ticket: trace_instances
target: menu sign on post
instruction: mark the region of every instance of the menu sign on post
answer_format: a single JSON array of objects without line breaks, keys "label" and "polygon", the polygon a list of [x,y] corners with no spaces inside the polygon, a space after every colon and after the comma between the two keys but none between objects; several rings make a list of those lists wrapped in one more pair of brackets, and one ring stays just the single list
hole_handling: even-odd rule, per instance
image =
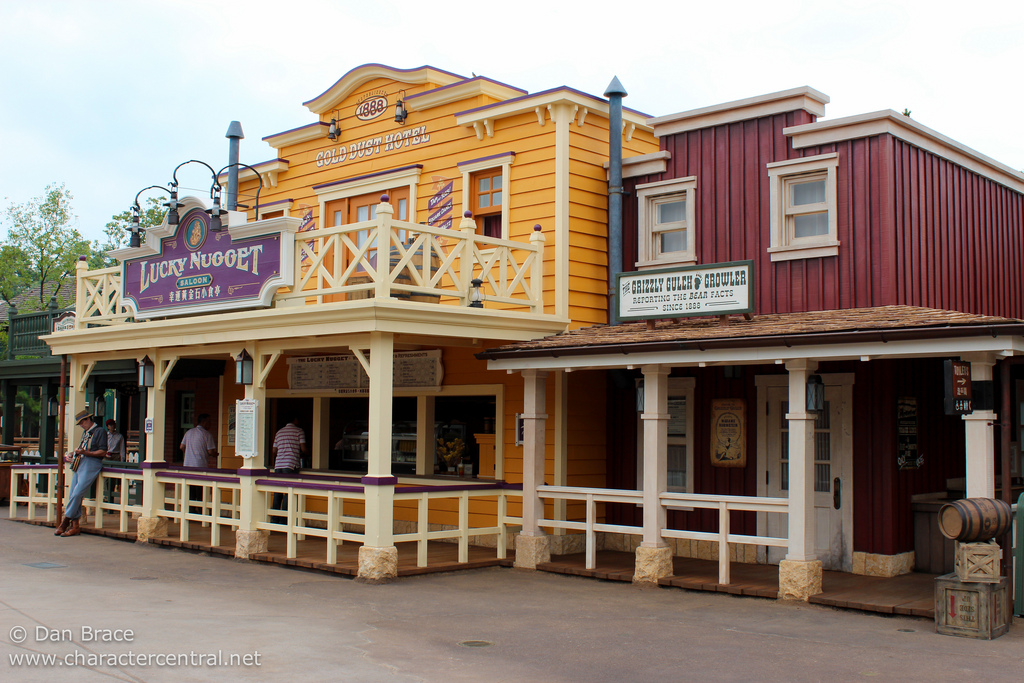
[{"label": "menu sign on post", "polygon": [[256,442],[257,426],[258,400],[236,400],[236,413],[235,454],[246,459],[258,456]]},{"label": "menu sign on post", "polygon": [[945,360],[944,365],[944,381],[945,385],[944,406],[944,411],[946,415],[965,414],[973,413],[971,366],[969,362],[963,361]]},{"label": "menu sign on post", "polygon": [[[369,390],[369,379],[362,365],[354,355],[297,357],[288,359],[289,369],[289,387],[293,390],[324,390],[353,395],[367,394]],[[419,389],[440,390],[443,374],[440,349],[418,351],[395,352],[393,359],[393,388],[398,389]]]}]

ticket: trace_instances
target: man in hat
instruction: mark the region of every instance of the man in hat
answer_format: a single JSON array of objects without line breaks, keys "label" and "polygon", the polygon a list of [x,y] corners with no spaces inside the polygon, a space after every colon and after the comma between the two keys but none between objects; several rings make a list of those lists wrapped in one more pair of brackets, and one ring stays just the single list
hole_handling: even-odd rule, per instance
[{"label": "man in hat", "polygon": [[[65,537],[77,536],[81,533],[79,520],[81,515],[81,504],[84,497],[97,478],[102,466],[103,460],[107,455],[107,433],[95,423],[89,410],[85,409],[79,412],[75,417],[76,422],[84,431],[79,447],[74,451],[74,455],[82,455],[81,461],[72,478],[70,491],[63,517],[54,534]],[[65,455],[65,462],[72,462],[72,453]]]}]

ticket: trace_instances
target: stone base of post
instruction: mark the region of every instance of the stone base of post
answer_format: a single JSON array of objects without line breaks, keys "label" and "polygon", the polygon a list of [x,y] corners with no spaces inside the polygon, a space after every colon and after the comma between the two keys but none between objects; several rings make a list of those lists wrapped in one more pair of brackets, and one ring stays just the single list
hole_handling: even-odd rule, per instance
[{"label": "stone base of post", "polygon": [[521,534],[516,538],[515,549],[515,558],[514,567],[526,569],[536,569],[538,564],[549,562],[551,558],[550,545],[550,537],[546,535],[526,536]]},{"label": "stone base of post", "polygon": [[269,541],[269,531],[261,530],[242,530],[240,529],[235,532],[236,543],[235,548],[235,557],[241,559],[247,559],[254,554],[267,552]]},{"label": "stone base of post", "polygon": [[148,517],[140,516],[137,520],[137,542],[147,542],[152,538],[166,536],[168,532],[168,519],[160,517]]},{"label": "stone base of post", "polygon": [[383,583],[397,577],[397,548],[393,546],[389,547],[368,547],[364,546],[359,548],[358,555],[358,572],[356,580],[366,583]]},{"label": "stone base of post", "polygon": [[649,547],[637,546],[635,553],[635,572],[632,580],[634,584],[657,584],[658,580],[673,575],[673,552],[671,547]]},{"label": "stone base of post", "polygon": [[822,593],[822,564],[820,560],[781,560],[779,566],[779,600],[796,600],[807,601],[810,596]]}]

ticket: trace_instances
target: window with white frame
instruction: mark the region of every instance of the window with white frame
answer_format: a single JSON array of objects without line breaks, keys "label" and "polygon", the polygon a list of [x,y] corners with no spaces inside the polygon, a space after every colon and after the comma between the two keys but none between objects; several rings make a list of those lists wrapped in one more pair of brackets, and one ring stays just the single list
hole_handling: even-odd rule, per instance
[{"label": "window with white frame", "polygon": [[509,239],[509,215],[508,192],[510,181],[510,168],[515,158],[515,153],[508,152],[458,163],[457,165],[463,179],[463,210],[472,212],[477,224],[477,233],[490,237]]},{"label": "window with white frame", "polygon": [[836,152],[768,164],[770,207],[770,245],[768,250],[772,261],[825,257],[837,255],[839,245],[837,229],[836,184],[838,157]]},{"label": "window with white frame", "polygon": [[654,267],[672,264],[692,264],[696,262],[695,228],[696,176],[637,185],[639,238],[638,260],[636,264],[639,268]]},{"label": "window with white frame", "polygon": [[[668,438],[666,459],[667,463],[667,490],[674,492],[693,492],[693,427],[694,395],[695,379],[683,377],[668,377]],[[638,481],[643,481],[643,459],[644,433],[643,422],[638,411],[637,417],[638,423]],[[642,391],[643,387],[639,384],[638,391]]]}]

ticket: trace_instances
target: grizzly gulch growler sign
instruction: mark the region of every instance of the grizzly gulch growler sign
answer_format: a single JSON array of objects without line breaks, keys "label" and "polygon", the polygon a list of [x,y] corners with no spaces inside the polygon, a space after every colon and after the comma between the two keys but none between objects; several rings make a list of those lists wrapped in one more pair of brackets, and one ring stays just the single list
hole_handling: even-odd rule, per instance
[{"label": "grizzly gulch growler sign", "polygon": [[[127,253],[122,263],[122,300],[140,319],[269,306],[276,288],[291,285],[292,261],[294,250],[294,226],[277,226],[258,235],[260,223],[222,228],[215,232],[210,230],[210,218],[201,207],[185,212],[177,226],[162,225],[147,236],[146,245]],[[274,219],[263,224],[277,224],[283,219]]]}]

